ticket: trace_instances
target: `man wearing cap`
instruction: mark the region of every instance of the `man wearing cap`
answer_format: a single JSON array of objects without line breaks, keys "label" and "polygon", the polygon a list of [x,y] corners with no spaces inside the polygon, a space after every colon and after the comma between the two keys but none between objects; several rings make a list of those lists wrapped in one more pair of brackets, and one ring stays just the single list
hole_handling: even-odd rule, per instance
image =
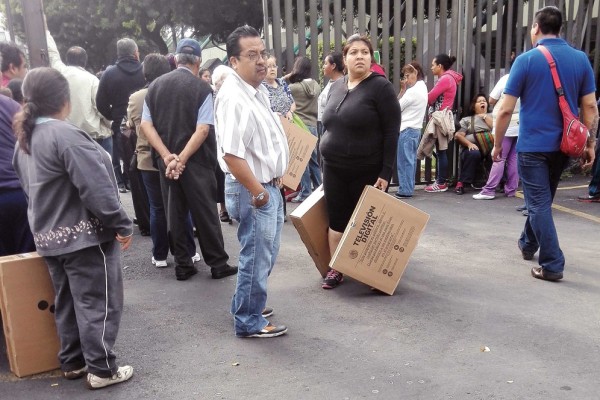
[{"label": "man wearing cap", "polygon": [[186,216],[189,208],[196,229],[202,254],[206,264],[210,266],[213,279],[219,279],[237,273],[237,267],[232,267],[227,264],[229,258],[224,249],[224,242],[216,208],[216,182],[214,172],[216,164],[216,142],[213,124],[213,98],[210,86],[198,77],[201,60],[201,46],[196,40],[187,38],[180,41],[176,50],[176,69],[154,80],[148,88],[140,127],[151,145],[161,175],[161,187],[168,192],[167,213],[167,222],[174,248],[175,270],[177,280],[186,280],[197,273],[186,245]]}]

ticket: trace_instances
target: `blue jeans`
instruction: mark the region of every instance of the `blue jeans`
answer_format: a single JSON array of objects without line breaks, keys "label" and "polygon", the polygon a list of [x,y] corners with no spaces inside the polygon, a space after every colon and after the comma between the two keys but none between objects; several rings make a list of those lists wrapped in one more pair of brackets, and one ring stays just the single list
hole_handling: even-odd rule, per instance
[{"label": "blue jeans", "polygon": [[442,184],[446,183],[447,178],[448,162],[447,150],[437,150],[436,157],[437,160],[436,165],[436,181],[438,184]]},{"label": "blue jeans", "polygon": [[[153,246],[152,253],[155,260],[166,260],[169,252],[169,242],[166,216],[161,189],[160,182],[159,172],[142,170],[141,173],[142,179],[148,195],[150,215],[150,230]],[[190,257],[195,256],[196,250],[193,234],[193,229],[190,215],[188,213],[186,234],[184,239],[188,244]]]},{"label": "blue jeans", "polygon": [[523,188],[526,203],[529,214],[526,221],[525,226],[519,240],[520,247],[524,251],[533,253],[539,249],[539,255],[538,262],[542,269],[555,273],[563,273],[565,260],[563,253],[559,246],[558,238],[552,215],[551,207],[561,174],[568,160],[567,156],[560,152],[538,152],[526,153],[520,152],[518,156],[518,166]]},{"label": "blue jeans", "polygon": [[[315,189],[322,184],[321,170],[320,172],[319,164],[317,158],[317,153],[316,148],[312,153],[308,164],[302,176],[301,181],[301,191],[298,195],[302,198],[306,198],[312,193],[311,182]],[[310,131],[314,136],[318,137],[316,127],[311,126],[307,125],[307,126]]]},{"label": "blue jeans", "polygon": [[416,155],[420,137],[421,129],[411,128],[406,128],[400,132],[397,149],[398,192],[396,193],[406,196],[413,196],[415,185],[416,164]]},{"label": "blue jeans", "polygon": [[278,187],[268,184],[263,185],[269,196],[269,202],[257,210],[251,204],[251,193],[228,173],[225,182],[225,190],[226,206],[231,217],[239,222],[237,234],[240,245],[239,266],[236,289],[232,300],[231,311],[234,317],[234,328],[236,336],[247,336],[258,332],[268,325],[268,321],[261,315],[267,301],[267,280],[275,263],[279,251],[281,231],[283,224],[283,201]]},{"label": "blue jeans", "polygon": [[588,192],[590,196],[600,196],[600,159],[599,161],[600,155],[600,141],[597,141],[595,153],[595,159],[591,170],[592,178],[588,188]]},{"label": "blue jeans", "polygon": [[106,138],[100,139],[94,139],[104,150],[110,154],[111,158],[113,157],[113,137],[111,136]]}]

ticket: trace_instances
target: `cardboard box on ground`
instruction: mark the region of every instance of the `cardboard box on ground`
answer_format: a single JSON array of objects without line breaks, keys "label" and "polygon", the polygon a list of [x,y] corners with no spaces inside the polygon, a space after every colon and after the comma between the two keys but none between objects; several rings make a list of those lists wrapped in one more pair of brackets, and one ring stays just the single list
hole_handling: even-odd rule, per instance
[{"label": "cardboard box on ground", "polygon": [[281,121],[287,138],[290,155],[290,159],[288,167],[282,178],[282,182],[284,186],[292,190],[297,189],[303,174],[310,159],[312,153],[316,146],[317,138],[308,131],[297,126],[292,123],[285,117],[281,117]]},{"label": "cardboard box on ground", "polygon": [[43,258],[36,253],[26,253],[22,254],[0,257],[0,308],[7,348],[7,354],[11,371],[18,377],[22,377],[52,370],[59,368],[58,356],[59,342],[54,317],[54,304],[55,294],[47,266]]},{"label": "cardboard box on ground", "polygon": [[331,267],[359,281],[390,295],[394,292],[405,270],[411,255],[415,248],[429,219],[428,214],[371,186],[366,186],[360,198],[333,258],[329,261],[327,230],[328,222],[325,199],[321,190],[317,190],[308,198],[291,214],[292,220],[322,276],[328,269],[323,265],[326,259]]}]

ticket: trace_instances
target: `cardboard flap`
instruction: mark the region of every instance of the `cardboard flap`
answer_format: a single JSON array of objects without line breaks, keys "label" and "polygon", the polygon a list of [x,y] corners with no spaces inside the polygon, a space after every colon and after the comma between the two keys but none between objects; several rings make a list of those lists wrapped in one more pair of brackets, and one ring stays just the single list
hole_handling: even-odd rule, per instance
[{"label": "cardboard flap", "polygon": [[328,240],[329,219],[328,218],[326,202],[322,184],[289,215],[302,240],[322,277],[325,277],[329,269],[329,263],[331,259]]},{"label": "cardboard flap", "polygon": [[317,138],[309,132],[293,124],[286,117],[281,117],[281,121],[287,138],[290,155],[290,160],[287,169],[282,178],[282,182],[284,186],[292,190],[296,190],[312,154],[316,146]]}]

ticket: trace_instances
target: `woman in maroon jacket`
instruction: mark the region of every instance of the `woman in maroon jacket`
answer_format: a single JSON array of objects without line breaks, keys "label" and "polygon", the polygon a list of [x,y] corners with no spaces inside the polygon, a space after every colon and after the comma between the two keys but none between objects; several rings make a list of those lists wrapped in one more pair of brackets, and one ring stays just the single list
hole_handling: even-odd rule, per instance
[{"label": "woman in maroon jacket", "polygon": [[[448,109],[452,109],[456,95],[458,85],[463,78],[461,74],[450,69],[456,60],[456,57],[443,54],[439,54],[433,60],[431,66],[432,73],[439,78],[432,90],[428,93],[429,115],[437,111],[442,111]],[[442,192],[447,191],[448,187],[446,180],[446,176],[448,167],[447,148],[441,148],[437,145],[436,181],[431,185],[424,188],[425,192]]]}]

